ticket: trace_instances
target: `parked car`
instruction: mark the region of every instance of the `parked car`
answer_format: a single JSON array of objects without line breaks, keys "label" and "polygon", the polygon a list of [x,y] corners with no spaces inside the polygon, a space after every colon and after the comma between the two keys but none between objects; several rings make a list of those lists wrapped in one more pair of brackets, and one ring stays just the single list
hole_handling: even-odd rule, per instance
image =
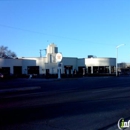
[{"label": "parked car", "polygon": [[4,73],[0,73],[0,79],[10,79],[14,78],[14,75],[12,74]]},{"label": "parked car", "polygon": [[4,77],[4,76],[1,72],[0,74],[0,79],[3,79]]}]

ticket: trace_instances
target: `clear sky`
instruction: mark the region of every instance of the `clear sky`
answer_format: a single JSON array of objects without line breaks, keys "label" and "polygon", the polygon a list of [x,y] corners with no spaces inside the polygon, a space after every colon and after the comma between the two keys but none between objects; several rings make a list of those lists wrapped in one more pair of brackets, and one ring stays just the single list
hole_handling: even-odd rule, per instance
[{"label": "clear sky", "polygon": [[[121,47],[120,46],[118,55],[119,59],[119,62],[130,62],[130,0],[0,0],[0,45],[8,46],[8,48],[16,53],[18,57],[40,57],[39,49],[45,49],[49,43],[55,43],[58,47],[60,53],[61,51],[64,57],[75,57],[84,58],[90,55],[94,55],[98,57],[116,57],[116,46],[122,44],[126,45]],[[43,57],[46,52],[42,52]]]}]

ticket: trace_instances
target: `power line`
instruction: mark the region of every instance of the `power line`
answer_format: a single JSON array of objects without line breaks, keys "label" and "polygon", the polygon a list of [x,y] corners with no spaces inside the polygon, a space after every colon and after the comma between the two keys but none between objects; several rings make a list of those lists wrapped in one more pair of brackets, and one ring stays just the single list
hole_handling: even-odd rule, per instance
[{"label": "power line", "polygon": [[84,42],[88,42],[94,44],[98,44],[107,45],[111,46],[109,45],[113,46],[117,46],[112,44],[107,44],[96,42],[84,40],[72,38],[63,36],[56,35],[44,33],[42,32],[32,31],[34,30],[23,29],[18,27],[14,27],[6,25],[0,24],[1,27],[3,27],[17,30],[24,31],[32,33],[34,33],[38,34],[51,36],[60,38],[72,40]]}]

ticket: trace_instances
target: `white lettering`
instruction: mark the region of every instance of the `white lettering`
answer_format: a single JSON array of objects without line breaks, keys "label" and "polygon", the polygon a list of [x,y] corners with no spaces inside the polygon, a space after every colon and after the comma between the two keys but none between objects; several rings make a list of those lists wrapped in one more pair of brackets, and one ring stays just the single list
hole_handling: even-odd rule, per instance
[{"label": "white lettering", "polygon": [[124,127],[129,127],[129,126],[128,122],[124,122]]}]

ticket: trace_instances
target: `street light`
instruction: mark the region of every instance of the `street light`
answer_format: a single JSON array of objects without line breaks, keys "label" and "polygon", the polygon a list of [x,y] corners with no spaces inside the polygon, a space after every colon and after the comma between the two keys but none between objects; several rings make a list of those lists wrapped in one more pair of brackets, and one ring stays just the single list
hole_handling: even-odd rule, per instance
[{"label": "street light", "polygon": [[126,44],[121,44],[116,47],[117,51],[116,64],[116,77],[117,75],[117,67],[118,55],[118,48],[125,45]]}]

